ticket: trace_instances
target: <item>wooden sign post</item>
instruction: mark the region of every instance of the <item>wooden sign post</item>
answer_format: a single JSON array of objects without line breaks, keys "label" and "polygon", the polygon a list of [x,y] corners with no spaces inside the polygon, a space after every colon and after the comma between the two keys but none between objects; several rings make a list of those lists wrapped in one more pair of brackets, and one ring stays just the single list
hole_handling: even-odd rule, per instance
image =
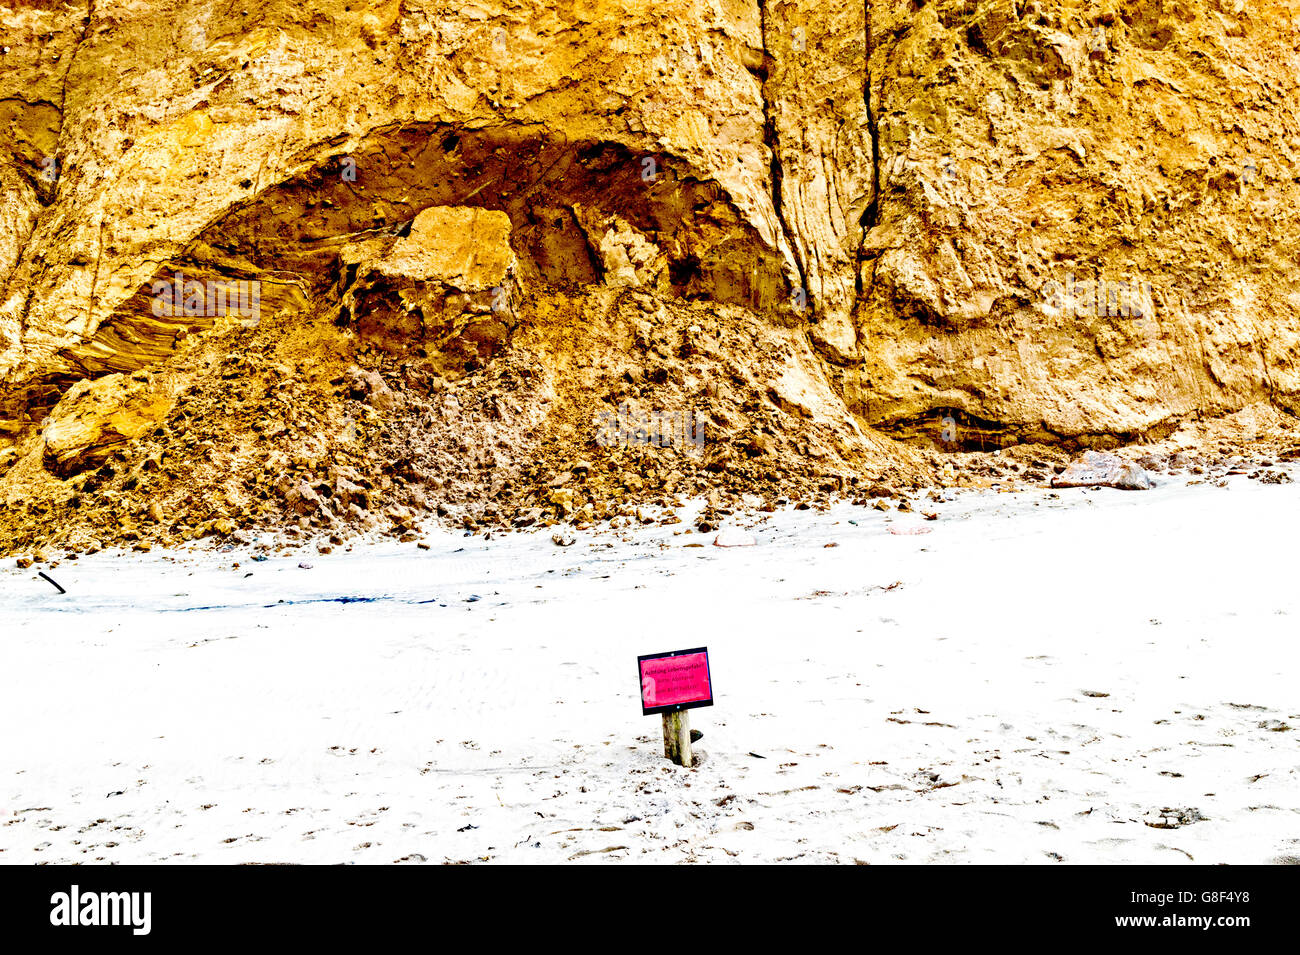
[{"label": "wooden sign post", "polygon": [[694,762],[690,738],[689,712],[684,710],[676,712],[664,712],[662,716],[665,757],[679,765],[692,766]]},{"label": "wooden sign post", "polygon": [[713,705],[712,689],[707,647],[638,656],[643,715],[662,714],[665,757],[679,765],[690,767],[695,762],[691,747],[691,733],[688,709]]}]

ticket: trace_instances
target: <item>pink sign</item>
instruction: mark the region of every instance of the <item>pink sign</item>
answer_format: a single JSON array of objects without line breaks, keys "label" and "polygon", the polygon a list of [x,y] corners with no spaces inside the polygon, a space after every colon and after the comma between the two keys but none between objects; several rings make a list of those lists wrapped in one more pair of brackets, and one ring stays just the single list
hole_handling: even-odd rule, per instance
[{"label": "pink sign", "polygon": [[643,715],[713,705],[707,647],[694,649],[638,656]]}]

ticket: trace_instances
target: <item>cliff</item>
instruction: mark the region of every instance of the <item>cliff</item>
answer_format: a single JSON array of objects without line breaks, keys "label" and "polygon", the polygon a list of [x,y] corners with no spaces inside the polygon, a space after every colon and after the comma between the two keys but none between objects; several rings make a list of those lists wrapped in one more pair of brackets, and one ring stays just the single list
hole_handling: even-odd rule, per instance
[{"label": "cliff", "polygon": [[761,506],[940,480],[950,456],[998,446],[1051,463],[1074,449],[1150,443],[1243,409],[1261,423],[1243,442],[1289,431],[1299,392],[1295,280],[1300,4],[1142,0],[1122,4],[997,0],[837,4],[824,0],[615,3],[282,2],[0,2],[6,44],[0,62],[0,547],[187,539],[289,520],[306,534],[382,524],[405,536],[430,512],[469,526],[649,518],[637,508],[710,493],[714,506]]}]

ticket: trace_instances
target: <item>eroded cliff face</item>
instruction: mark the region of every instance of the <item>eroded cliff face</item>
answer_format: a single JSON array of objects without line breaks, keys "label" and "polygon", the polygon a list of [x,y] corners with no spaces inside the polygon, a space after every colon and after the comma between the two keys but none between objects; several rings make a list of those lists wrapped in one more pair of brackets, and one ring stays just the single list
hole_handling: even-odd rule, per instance
[{"label": "eroded cliff face", "polygon": [[1260,401],[1294,411],[1297,391],[1296,253],[1297,9],[1293,4],[1154,2],[1119,4],[999,3],[929,4],[919,11],[873,6],[872,101],[879,137],[879,207],[864,243],[864,296],[858,318],[863,367],[844,371],[844,393],[869,422],[879,425],[924,419],[943,403],[1019,440],[1109,435],[1128,440],[1165,432],[1189,416],[1221,414]]},{"label": "eroded cliff face", "polygon": [[[1121,5],[997,0],[841,5],[823,0],[615,3],[257,2],[0,2],[4,28],[0,104],[0,488],[6,502],[6,549],[52,539],[84,543],[111,526],[140,539],[188,538],[291,515],[307,530],[351,526],[386,517],[399,533],[433,509],[469,524],[603,519],[700,492],[758,504],[934,477],[938,450],[1033,443],[1066,448],[1158,438],[1190,420],[1256,407],[1293,412],[1297,394],[1294,258],[1300,5],[1145,0]],[[646,421],[703,419],[703,442],[637,440]],[[609,415],[633,418],[632,441],[601,440]]]}]

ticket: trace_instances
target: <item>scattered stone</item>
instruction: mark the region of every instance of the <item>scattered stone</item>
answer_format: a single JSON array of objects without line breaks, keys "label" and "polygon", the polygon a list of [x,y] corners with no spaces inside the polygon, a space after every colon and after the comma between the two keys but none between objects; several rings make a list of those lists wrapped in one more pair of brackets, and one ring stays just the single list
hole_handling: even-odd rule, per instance
[{"label": "scattered stone", "polygon": [[548,497],[548,499],[559,511],[563,515],[567,515],[571,513],[575,510],[574,497],[574,492],[572,488],[562,487],[552,491]]},{"label": "scattered stone", "polygon": [[366,402],[378,410],[390,410],[396,403],[395,396],[382,377],[375,371],[351,366],[345,374],[351,398]]},{"label": "scattered stone", "polygon": [[1051,481],[1053,487],[1109,486],[1122,489],[1143,490],[1155,487],[1155,480],[1138,464],[1126,461],[1114,454],[1089,450]]},{"label": "scattered stone", "polygon": [[1148,813],[1143,821],[1148,827],[1163,829],[1172,829],[1202,821],[1206,819],[1196,808],[1163,808]]},{"label": "scattered stone", "polygon": [[284,495],[285,502],[292,510],[301,515],[305,516],[321,511],[322,503],[320,496],[306,482],[300,480],[297,484],[290,487]]},{"label": "scattered stone", "polygon": [[1260,483],[1267,484],[1282,484],[1293,483],[1293,478],[1287,473],[1280,471],[1265,470],[1259,474],[1257,479]]}]

